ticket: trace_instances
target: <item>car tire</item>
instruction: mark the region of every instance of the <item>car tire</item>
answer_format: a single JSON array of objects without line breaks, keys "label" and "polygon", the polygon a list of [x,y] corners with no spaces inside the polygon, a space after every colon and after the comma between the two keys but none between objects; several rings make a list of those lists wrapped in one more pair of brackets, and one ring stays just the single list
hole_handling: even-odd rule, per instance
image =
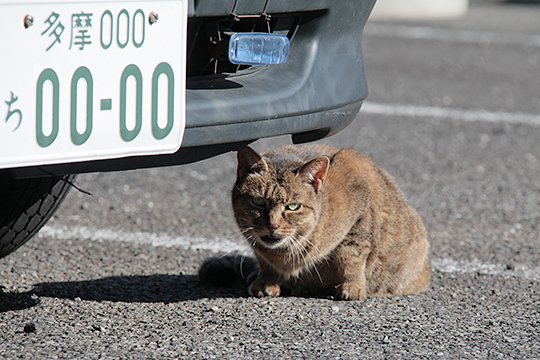
[{"label": "car tire", "polygon": [[33,237],[46,222],[50,219],[66,196],[76,175],[52,176],[23,179],[15,179],[9,175],[0,173],[0,258],[7,256]]}]

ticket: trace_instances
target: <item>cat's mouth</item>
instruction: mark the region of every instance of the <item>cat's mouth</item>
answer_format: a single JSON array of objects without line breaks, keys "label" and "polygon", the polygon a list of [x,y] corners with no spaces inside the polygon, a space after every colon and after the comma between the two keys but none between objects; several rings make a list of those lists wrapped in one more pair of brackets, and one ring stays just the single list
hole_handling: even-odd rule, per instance
[{"label": "cat's mouth", "polygon": [[283,239],[282,237],[275,235],[266,235],[264,236],[260,236],[260,238],[264,245],[268,246],[269,247],[274,247],[280,243]]}]

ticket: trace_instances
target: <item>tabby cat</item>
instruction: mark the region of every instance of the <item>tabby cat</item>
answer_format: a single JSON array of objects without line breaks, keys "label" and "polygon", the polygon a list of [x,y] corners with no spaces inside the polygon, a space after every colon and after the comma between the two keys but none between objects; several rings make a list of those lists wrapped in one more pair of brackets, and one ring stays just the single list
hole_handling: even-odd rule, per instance
[{"label": "tabby cat", "polygon": [[[232,270],[233,266],[242,267],[242,259],[213,258],[204,263],[199,274],[202,280],[216,281],[215,277],[223,277],[229,270],[250,278],[248,292],[255,297],[279,296],[285,293],[304,296],[321,296],[328,295],[347,300],[364,299],[369,296],[383,296],[416,294],[426,290],[430,280],[429,244],[426,231],[421,219],[412,207],[408,205],[393,178],[371,161],[368,157],[353,149],[338,149],[324,145],[286,146],[260,154],[248,147],[238,152],[237,179],[232,192],[232,202],[236,220],[258,260],[243,261],[249,268]],[[251,276],[246,276],[246,272],[252,272]]]}]

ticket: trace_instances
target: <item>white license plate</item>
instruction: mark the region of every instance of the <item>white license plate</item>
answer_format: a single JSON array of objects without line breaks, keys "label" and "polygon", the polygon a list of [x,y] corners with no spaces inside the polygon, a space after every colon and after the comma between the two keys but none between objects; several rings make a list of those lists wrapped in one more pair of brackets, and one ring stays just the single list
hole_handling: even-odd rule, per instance
[{"label": "white license plate", "polygon": [[187,24],[187,0],[121,1],[42,1],[36,0],[21,2],[0,0],[0,117],[0,168],[29,166],[175,152],[180,147],[185,127],[185,84]]}]

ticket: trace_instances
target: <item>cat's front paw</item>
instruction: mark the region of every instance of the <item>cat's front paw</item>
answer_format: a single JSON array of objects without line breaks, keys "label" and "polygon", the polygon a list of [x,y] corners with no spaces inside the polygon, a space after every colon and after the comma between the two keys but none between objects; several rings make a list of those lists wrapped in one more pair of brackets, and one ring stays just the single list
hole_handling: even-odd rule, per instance
[{"label": "cat's front paw", "polygon": [[340,300],[365,300],[367,297],[366,288],[357,283],[346,283],[337,287],[337,295]]},{"label": "cat's front paw", "polygon": [[248,292],[251,296],[258,297],[264,297],[266,296],[277,297],[281,295],[281,288],[279,284],[275,283],[269,283],[264,281],[260,279],[255,279],[248,288]]}]

